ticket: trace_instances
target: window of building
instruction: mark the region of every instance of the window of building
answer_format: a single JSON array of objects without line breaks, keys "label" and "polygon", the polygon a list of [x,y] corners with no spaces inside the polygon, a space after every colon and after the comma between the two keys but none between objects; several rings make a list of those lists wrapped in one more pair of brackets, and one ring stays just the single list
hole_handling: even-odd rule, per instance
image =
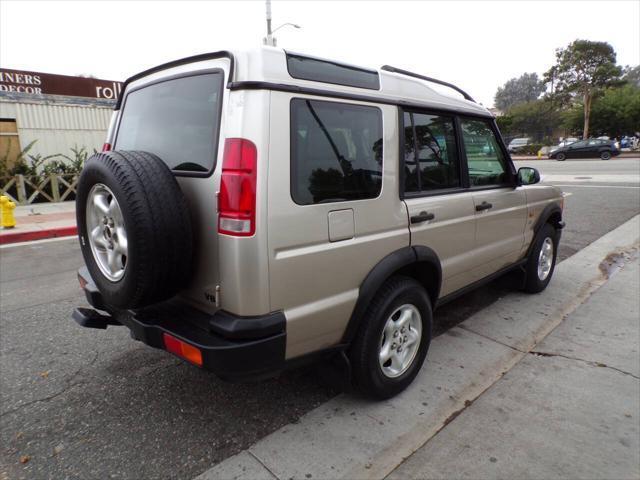
[{"label": "window of building", "polygon": [[509,171],[505,157],[499,145],[494,132],[487,121],[479,119],[461,119],[462,137],[466,153],[469,174],[470,186],[500,185],[509,183]]},{"label": "window of building", "polygon": [[461,186],[458,156],[456,147],[454,121],[452,117],[422,113],[404,112],[404,162],[405,192],[415,192],[455,188]]},{"label": "window of building", "polygon": [[374,198],[380,194],[382,183],[382,165],[383,151],[382,128],[382,113],[378,108],[365,106],[323,101],[308,100],[299,98],[291,100],[291,195],[295,202],[302,205]]}]

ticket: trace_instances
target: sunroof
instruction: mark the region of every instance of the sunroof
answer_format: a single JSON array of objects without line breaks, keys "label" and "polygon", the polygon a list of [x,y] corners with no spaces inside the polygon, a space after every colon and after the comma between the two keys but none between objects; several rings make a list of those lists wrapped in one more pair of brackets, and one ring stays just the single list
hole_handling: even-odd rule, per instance
[{"label": "sunroof", "polygon": [[294,78],[368,89],[379,90],[380,86],[378,72],[357,67],[295,54],[287,52],[287,65],[290,76]]}]

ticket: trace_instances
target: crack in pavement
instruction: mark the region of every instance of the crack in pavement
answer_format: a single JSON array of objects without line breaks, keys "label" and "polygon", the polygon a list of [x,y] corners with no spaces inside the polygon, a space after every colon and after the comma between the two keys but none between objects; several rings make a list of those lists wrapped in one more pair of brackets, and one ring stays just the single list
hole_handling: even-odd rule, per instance
[{"label": "crack in pavement", "polygon": [[28,402],[24,403],[4,412],[0,413],[0,419],[10,414],[12,414],[37,403],[47,402],[67,392],[76,386],[89,383],[83,380],[74,383],[75,378],[81,373],[83,369],[90,367],[95,363],[100,353],[96,352],[93,358],[86,364],[78,368],[69,378],[65,380],[65,386],[57,392],[42,398],[32,400]]},{"label": "crack in pavement", "polygon": [[632,373],[600,362],[583,359],[557,353],[537,351],[531,350],[530,354],[537,356],[548,357],[561,357],[567,359],[585,363],[589,365],[594,367],[611,369],[623,374],[631,376],[636,379],[640,380],[640,377]]}]

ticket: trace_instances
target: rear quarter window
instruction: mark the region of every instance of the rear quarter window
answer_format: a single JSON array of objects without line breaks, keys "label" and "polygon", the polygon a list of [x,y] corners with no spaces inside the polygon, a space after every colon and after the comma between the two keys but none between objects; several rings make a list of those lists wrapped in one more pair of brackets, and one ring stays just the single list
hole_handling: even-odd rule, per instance
[{"label": "rear quarter window", "polygon": [[297,204],[304,205],[375,198],[380,194],[382,183],[383,142],[382,137],[382,112],[376,107],[302,99],[292,99],[291,104],[291,196]]},{"label": "rear quarter window", "polygon": [[181,77],[158,82],[130,92],[126,95],[114,148],[122,150],[142,150],[155,154],[168,165],[171,170],[178,172],[206,174],[214,169],[217,149],[223,86],[223,72],[211,73]]}]

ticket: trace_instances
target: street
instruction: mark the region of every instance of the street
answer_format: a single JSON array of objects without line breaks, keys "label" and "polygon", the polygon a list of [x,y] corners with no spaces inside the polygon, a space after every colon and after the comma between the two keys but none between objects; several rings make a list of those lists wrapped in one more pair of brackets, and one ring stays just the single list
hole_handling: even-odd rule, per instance
[{"label": "street", "polygon": [[[73,307],[86,304],[74,273],[83,261],[75,238],[0,249],[1,322],[0,327],[0,429],[1,433],[0,478],[167,478],[191,478],[244,449],[340,393],[312,367],[288,372],[274,379],[248,384],[228,384],[163,352],[130,340],[127,329],[115,327],[104,331],[81,329],[70,317]],[[537,160],[516,162],[516,166],[534,166],[540,170],[546,182],[559,185],[566,193],[565,223],[558,260],[566,259],[640,212],[640,158],[625,157],[608,161],[594,160],[564,161]],[[436,312],[437,334],[446,331],[483,308],[495,302],[512,289],[509,278],[502,278],[449,304]]]}]

